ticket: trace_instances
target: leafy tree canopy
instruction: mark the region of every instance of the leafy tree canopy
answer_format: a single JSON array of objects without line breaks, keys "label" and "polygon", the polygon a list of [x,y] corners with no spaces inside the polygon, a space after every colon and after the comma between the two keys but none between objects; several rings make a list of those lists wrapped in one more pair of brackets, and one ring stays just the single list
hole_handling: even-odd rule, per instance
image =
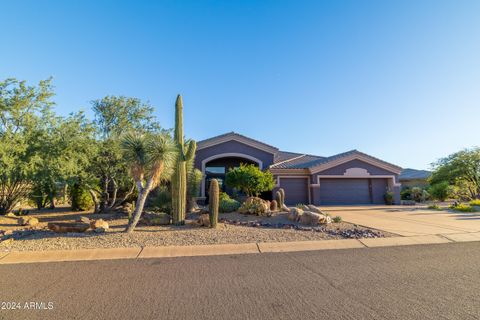
[{"label": "leafy tree canopy", "polygon": [[241,164],[240,167],[232,169],[227,173],[226,178],[226,185],[230,187],[235,188],[245,193],[249,196],[257,196],[263,192],[272,190],[274,186],[274,182],[273,175],[268,171],[263,172],[256,166],[252,164]]},{"label": "leafy tree canopy", "polygon": [[469,198],[476,198],[480,193],[480,148],[474,148],[470,149],[467,149],[457,152],[439,160],[436,163],[432,164],[434,170],[430,179],[430,183],[433,185],[446,181],[451,185],[462,186],[467,192]]}]

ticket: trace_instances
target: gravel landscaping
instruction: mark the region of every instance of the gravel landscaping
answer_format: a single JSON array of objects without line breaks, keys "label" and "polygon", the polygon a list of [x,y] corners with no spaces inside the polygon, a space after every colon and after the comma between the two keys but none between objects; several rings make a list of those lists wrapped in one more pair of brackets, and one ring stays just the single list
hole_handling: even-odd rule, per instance
[{"label": "gravel landscaping", "polygon": [[[116,214],[100,214],[94,215],[90,213],[61,211],[50,213],[46,212],[41,214],[31,214],[39,219],[40,223],[35,229],[28,229],[17,225],[17,217],[0,217],[0,229],[4,240],[0,242],[0,251],[13,250],[17,251],[104,248],[123,247],[154,246],[191,245],[234,243],[269,242],[276,242],[314,240],[387,237],[393,235],[388,233],[358,226],[343,222],[313,227],[303,226],[288,221],[284,213],[277,214],[271,217],[260,217],[235,213],[221,214],[219,226],[215,229],[196,226],[197,215],[189,215],[186,226],[138,226],[133,234],[122,233],[128,219]],[[94,219],[102,218],[108,222],[110,227],[106,232],[100,233],[93,232],[57,234],[47,229],[46,224],[52,221],[74,221],[84,216]]]}]

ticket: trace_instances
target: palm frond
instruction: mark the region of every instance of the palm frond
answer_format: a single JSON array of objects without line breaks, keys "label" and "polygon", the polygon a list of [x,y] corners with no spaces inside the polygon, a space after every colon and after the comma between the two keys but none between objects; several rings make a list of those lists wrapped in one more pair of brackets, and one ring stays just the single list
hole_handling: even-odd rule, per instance
[{"label": "palm frond", "polygon": [[150,135],[146,143],[147,163],[149,174],[149,176],[153,178],[155,184],[163,180],[169,180],[173,172],[173,168],[176,162],[178,154],[176,146],[170,135],[166,133],[159,133],[161,134]]},{"label": "palm frond", "polygon": [[125,159],[130,165],[130,170],[134,179],[137,180],[142,180],[148,161],[147,141],[146,136],[135,132],[128,132],[122,136],[121,145],[122,150],[124,154]]}]

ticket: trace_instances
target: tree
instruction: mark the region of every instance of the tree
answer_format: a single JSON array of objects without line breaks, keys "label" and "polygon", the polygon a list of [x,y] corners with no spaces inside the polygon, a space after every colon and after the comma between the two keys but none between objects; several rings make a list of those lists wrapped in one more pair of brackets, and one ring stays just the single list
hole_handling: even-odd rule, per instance
[{"label": "tree", "polygon": [[40,138],[38,134],[41,123],[40,118],[42,113],[47,112],[54,102],[49,99],[53,96],[53,92],[50,79],[40,81],[37,86],[28,86],[25,81],[19,81],[15,79],[7,79],[0,83],[0,213],[4,214],[11,211],[17,204],[28,196],[31,191],[35,165],[39,158],[38,142]]},{"label": "tree", "polygon": [[164,132],[159,134],[130,132],[122,137],[121,145],[125,158],[130,165],[130,173],[136,184],[138,195],[133,216],[128,225],[125,231],[129,233],[133,231],[139,220],[143,211],[144,205],[150,191],[163,180],[170,180],[177,157],[177,149],[170,135]]},{"label": "tree", "polygon": [[466,191],[469,199],[477,198],[480,194],[480,148],[474,148],[472,149],[467,149],[457,152],[439,160],[436,163],[432,164],[434,170],[430,179],[430,184],[434,185],[443,182],[447,182],[451,185],[460,186]]},{"label": "tree", "polygon": [[446,181],[442,181],[444,182],[439,182],[434,184],[430,186],[429,191],[429,192],[433,198],[443,202],[444,201],[446,200],[449,195],[449,189],[450,187],[448,182]]},{"label": "tree", "polygon": [[[58,187],[64,187],[64,192],[66,192],[65,188],[70,181],[77,180],[79,176],[84,176],[83,181],[92,180],[85,177],[91,172],[91,157],[96,153],[97,149],[93,128],[82,112],[72,114],[65,118],[56,116],[53,112],[49,111],[42,114],[41,123],[37,132],[37,140],[31,142],[37,151],[36,161],[34,163],[34,171],[32,181],[32,187],[31,198],[36,202],[39,209],[44,208],[48,202],[51,208],[55,207],[55,198],[58,192]],[[83,187],[89,190],[96,187],[84,185]]]},{"label": "tree", "polygon": [[128,165],[123,158],[120,143],[120,137],[122,133],[132,131],[140,133],[151,132],[156,132],[160,130],[160,126],[153,115],[153,107],[137,98],[126,97],[122,96],[106,96],[104,98],[92,101],[92,106],[95,116],[94,122],[96,127],[100,144],[98,155],[94,160],[97,174],[101,182],[101,191],[100,210],[103,211],[113,208],[118,203],[117,198],[118,189],[122,189],[126,192],[124,198],[132,193],[134,185],[128,178]]},{"label": "tree", "polygon": [[252,164],[244,165],[246,164],[240,164],[240,167],[232,169],[227,173],[226,178],[226,185],[230,187],[235,188],[245,193],[249,196],[258,196],[262,192],[269,191],[273,189],[274,185],[274,180],[272,174],[268,171],[263,172],[256,166]]}]

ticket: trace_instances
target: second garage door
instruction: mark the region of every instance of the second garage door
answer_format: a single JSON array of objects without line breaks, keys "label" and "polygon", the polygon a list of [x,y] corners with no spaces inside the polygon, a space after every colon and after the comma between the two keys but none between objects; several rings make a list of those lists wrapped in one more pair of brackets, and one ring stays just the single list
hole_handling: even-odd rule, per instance
[{"label": "second garage door", "polygon": [[304,204],[309,204],[308,193],[308,178],[280,178],[280,186],[284,189],[285,193],[285,204],[289,205]]},{"label": "second garage door", "polygon": [[371,200],[369,188],[369,179],[322,179],[320,181],[320,203],[325,205],[358,204],[371,204]]}]

